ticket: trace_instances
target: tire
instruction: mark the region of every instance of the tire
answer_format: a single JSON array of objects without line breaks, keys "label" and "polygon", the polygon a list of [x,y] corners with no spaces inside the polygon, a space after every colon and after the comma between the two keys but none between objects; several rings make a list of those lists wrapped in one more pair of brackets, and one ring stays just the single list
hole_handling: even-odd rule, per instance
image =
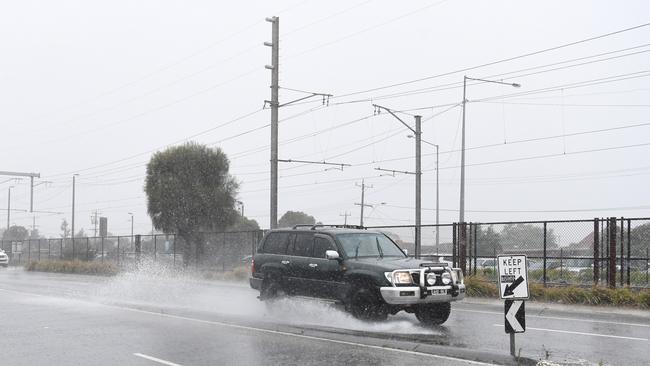
[{"label": "tire", "polygon": [[435,303],[418,305],[415,311],[416,318],[423,324],[429,326],[436,325],[440,325],[447,321],[450,315],[451,309],[451,303],[447,302],[441,303]]},{"label": "tire", "polygon": [[348,306],[349,312],[356,318],[362,320],[378,321],[385,320],[388,315],[388,309],[386,305],[377,293],[377,291],[367,286],[356,286],[351,293]]},{"label": "tire", "polygon": [[275,300],[282,296],[284,292],[281,287],[278,279],[273,276],[267,276],[262,283],[259,299],[263,301],[270,301]]}]

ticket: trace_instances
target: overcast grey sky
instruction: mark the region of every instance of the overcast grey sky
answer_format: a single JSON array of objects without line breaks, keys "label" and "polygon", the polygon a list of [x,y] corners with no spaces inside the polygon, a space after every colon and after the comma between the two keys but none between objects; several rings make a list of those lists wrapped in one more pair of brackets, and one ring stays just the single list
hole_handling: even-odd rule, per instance
[{"label": "overcast grey sky", "polygon": [[[414,142],[405,128],[388,114],[374,115],[372,102],[423,116],[423,139],[440,145],[441,222],[458,220],[461,108],[463,75],[521,83],[520,89],[494,84],[470,84],[467,89],[467,221],[485,221],[581,218],[601,216],[650,216],[650,199],[647,195],[650,145],[650,30],[648,26],[548,52],[459,73],[455,71],[617,31],[650,22],[648,1],[363,1],[89,1],[0,1],[0,122],[2,134],[0,170],[42,173],[35,194],[35,210],[54,213],[12,212],[11,224],[30,226],[34,218],[43,235],[58,236],[63,217],[70,221],[72,174],[77,173],[77,227],[92,233],[90,217],[94,209],[109,217],[109,231],[117,235],[130,233],[129,211],[135,214],[135,232],[151,231],[143,188],[144,168],[152,152],[188,139],[224,149],[231,159],[231,171],[241,182],[240,196],[248,216],[269,227],[269,110],[261,107],[270,96],[269,48],[261,44],[272,36],[265,16],[280,16],[280,98],[283,103],[306,95],[291,89],[334,94],[327,107],[319,99],[280,109],[280,159],[328,160],[353,165],[343,170],[324,170],[323,166],[280,163],[279,215],[290,209],[304,211],[327,223],[340,223],[344,212],[351,213],[350,222],[358,223],[360,189],[354,185],[363,179],[374,187],[367,191],[367,203],[383,204],[367,210],[366,225],[413,224],[414,179],[411,175],[382,176],[374,168],[414,170]],[[435,159],[433,146],[423,145],[423,224],[435,221]],[[16,181],[0,176],[1,227],[5,227],[8,187],[12,185],[12,209],[29,209],[28,179]],[[410,123],[412,115],[400,115]]]}]

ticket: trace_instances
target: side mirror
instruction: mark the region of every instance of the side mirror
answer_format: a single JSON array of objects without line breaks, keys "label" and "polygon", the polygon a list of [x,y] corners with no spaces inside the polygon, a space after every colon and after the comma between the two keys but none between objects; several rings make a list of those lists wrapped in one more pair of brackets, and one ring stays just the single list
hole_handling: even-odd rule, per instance
[{"label": "side mirror", "polygon": [[338,260],[340,257],[338,252],[334,250],[327,250],[325,254],[326,259],[331,260]]},{"label": "side mirror", "polygon": [[402,249],[403,253],[407,256],[408,256],[408,250],[406,249]]}]

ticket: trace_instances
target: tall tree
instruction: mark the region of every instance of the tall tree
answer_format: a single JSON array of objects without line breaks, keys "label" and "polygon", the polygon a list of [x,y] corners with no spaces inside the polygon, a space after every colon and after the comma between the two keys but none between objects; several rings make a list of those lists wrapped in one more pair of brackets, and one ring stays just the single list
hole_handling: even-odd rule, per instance
[{"label": "tall tree", "polygon": [[[631,252],[631,256],[638,257],[645,257],[647,253],[648,248],[650,248],[650,223],[646,223],[632,229],[630,237]],[[618,229],[617,232],[621,232]]]},{"label": "tall tree", "polygon": [[61,225],[60,224],[61,233],[61,237],[65,239],[65,238],[69,237],[71,233],[71,228],[70,230],[69,225],[66,219],[63,219]]},{"label": "tall tree", "polygon": [[[528,249],[538,249],[543,248],[543,244],[544,236],[543,227],[531,224],[508,224],[504,226],[500,234],[500,243],[503,250]],[[554,230],[549,228],[547,231],[547,248],[557,248],[557,242]]]},{"label": "tall tree", "polygon": [[3,234],[2,238],[5,240],[22,241],[24,240],[28,237],[29,233],[27,229],[25,227],[21,226],[13,225],[8,228]]},{"label": "tall tree", "polygon": [[201,231],[220,231],[232,224],[237,216],[237,212],[234,206],[238,183],[229,173],[229,161],[225,153],[219,148],[212,149],[195,143],[187,143],[180,146],[176,146],[154,154],[147,166],[147,173],[144,187],[148,200],[148,212],[152,219],[155,228],[167,233],[175,233],[183,240],[183,261],[186,266],[195,261],[200,262],[205,249],[205,242],[202,238]]},{"label": "tall tree", "polygon": [[237,216],[234,222],[227,230],[232,232],[245,231],[253,231],[260,230],[260,227],[257,221],[253,219],[250,219],[244,216]]},{"label": "tall tree", "polygon": [[313,225],[316,224],[316,220],[314,217],[307,214],[303,212],[297,211],[288,211],[282,215],[278,222],[278,227],[292,227],[296,225],[303,224]]},{"label": "tall tree", "polygon": [[501,254],[502,250],[502,247],[500,243],[500,237],[499,233],[495,231],[492,225],[490,225],[484,230],[479,226],[477,233],[477,255],[482,256],[492,256],[496,254]]}]

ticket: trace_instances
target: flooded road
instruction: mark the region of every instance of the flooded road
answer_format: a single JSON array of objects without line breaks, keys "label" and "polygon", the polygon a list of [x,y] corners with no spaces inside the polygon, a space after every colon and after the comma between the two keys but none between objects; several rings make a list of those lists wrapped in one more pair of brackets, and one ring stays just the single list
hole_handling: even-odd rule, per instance
[{"label": "flooded road", "polygon": [[[124,274],[113,278],[25,272],[20,269],[0,270],[0,336],[10,365],[65,364],[207,365],[212,364],[305,364],[309,365],[334,364],[406,365],[427,363],[456,365],[467,364],[508,364],[508,338],[503,329],[503,305],[497,301],[464,301],[453,305],[450,320],[442,326],[429,328],[420,326],[414,316],[404,313],[389,317],[389,321],[377,323],[361,322],[329,303],[299,298],[283,299],[271,305],[260,302],[246,284],[208,281],[168,272],[162,268],[149,268],[143,271]],[[517,346],[522,356],[565,364],[609,364],[644,365],[649,364],[650,312],[632,311],[616,312],[600,308],[545,306],[529,303],[527,307],[527,332],[517,336]]]}]

